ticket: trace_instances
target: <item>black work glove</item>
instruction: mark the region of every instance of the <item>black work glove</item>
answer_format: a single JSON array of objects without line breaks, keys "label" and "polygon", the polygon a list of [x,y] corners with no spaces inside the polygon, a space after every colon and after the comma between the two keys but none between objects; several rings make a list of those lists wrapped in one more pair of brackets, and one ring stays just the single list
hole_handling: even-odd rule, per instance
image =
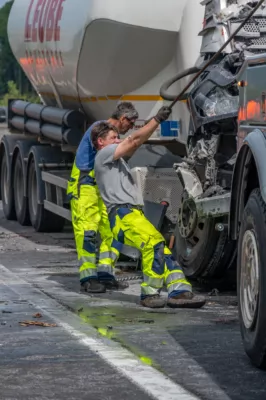
[{"label": "black work glove", "polygon": [[169,117],[172,111],[171,107],[163,106],[158,112],[156,116],[153,118],[159,123],[161,123],[167,120]]}]

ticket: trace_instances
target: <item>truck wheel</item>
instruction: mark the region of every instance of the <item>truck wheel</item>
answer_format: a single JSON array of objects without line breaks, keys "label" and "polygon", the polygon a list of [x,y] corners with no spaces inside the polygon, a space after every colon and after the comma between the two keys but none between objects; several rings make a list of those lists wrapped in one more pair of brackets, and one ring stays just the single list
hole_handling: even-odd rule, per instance
[{"label": "truck wheel", "polygon": [[193,279],[201,277],[210,278],[219,278],[223,276],[225,272],[232,264],[235,258],[235,242],[228,240],[228,235],[226,230],[220,232],[215,229],[216,224],[223,221],[211,218],[199,219],[198,218],[192,204],[188,204],[183,198],[182,206],[179,211],[179,216],[177,225],[175,231],[175,241],[174,254],[184,270],[186,276]]},{"label": "truck wheel", "polygon": [[2,197],[3,211],[5,216],[7,220],[16,220],[16,215],[14,203],[14,193],[13,186],[12,186],[9,172],[9,168],[11,168],[11,165],[8,165],[9,160],[8,159],[5,152],[4,152],[1,165],[1,191]]},{"label": "truck wheel", "polygon": [[49,211],[45,209],[43,204],[38,201],[41,190],[40,185],[44,185],[44,182],[38,178],[34,158],[32,158],[29,168],[28,179],[28,188],[29,210],[30,220],[32,225],[37,232],[61,232],[64,227],[65,221],[64,219]]},{"label": "truck wheel", "polygon": [[239,314],[241,333],[245,350],[255,366],[266,370],[266,316],[265,312],[266,308],[266,271],[265,267],[266,257],[266,248],[265,244],[266,232],[266,206],[261,196],[260,190],[256,189],[251,194],[245,208],[240,230],[238,245],[237,279],[238,289]]},{"label": "truck wheel", "polygon": [[23,226],[30,225],[30,221],[28,207],[28,198],[24,194],[24,186],[25,178],[23,173],[22,160],[19,152],[16,157],[14,169],[14,185],[13,183],[14,191],[14,197],[16,214],[18,222]]}]

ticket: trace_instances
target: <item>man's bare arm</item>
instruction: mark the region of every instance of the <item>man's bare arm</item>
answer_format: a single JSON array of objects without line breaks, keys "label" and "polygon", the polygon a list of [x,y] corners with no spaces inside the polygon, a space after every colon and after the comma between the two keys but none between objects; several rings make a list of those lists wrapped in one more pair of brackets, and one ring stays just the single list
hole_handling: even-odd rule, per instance
[{"label": "man's bare arm", "polygon": [[120,143],[117,147],[114,156],[114,160],[124,157],[130,154],[132,156],[135,151],[145,142],[146,142],[158,127],[160,123],[166,120],[170,116],[171,110],[167,107],[162,107],[159,111],[157,115],[147,124],[143,127],[135,132],[127,138]]},{"label": "man's bare arm", "polygon": [[151,122],[135,132],[122,141],[118,146],[115,152],[114,159],[118,159],[127,156],[132,156],[137,149],[146,141],[149,139],[149,138],[157,128],[159,124],[154,118]]},{"label": "man's bare arm", "polygon": [[130,151],[125,155],[127,156],[124,156],[124,159],[128,162],[134,154],[136,150],[135,149]]}]

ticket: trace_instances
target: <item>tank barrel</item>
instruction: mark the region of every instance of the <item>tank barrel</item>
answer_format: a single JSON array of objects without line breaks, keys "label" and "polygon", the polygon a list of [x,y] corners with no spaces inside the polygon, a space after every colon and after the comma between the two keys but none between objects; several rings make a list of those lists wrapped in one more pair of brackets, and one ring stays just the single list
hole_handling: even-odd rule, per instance
[{"label": "tank barrel", "polygon": [[85,116],[78,111],[74,110],[68,110],[60,109],[52,107],[44,107],[41,116],[42,120],[46,121],[46,122],[58,125],[64,125],[70,128],[82,127],[83,126],[85,121],[84,117]]},{"label": "tank barrel", "polygon": [[21,132],[33,134],[62,144],[67,144],[71,146],[78,146],[83,134],[83,129],[85,122],[85,116],[81,112],[44,106],[45,105],[35,104],[20,100],[14,100],[9,103],[8,118],[10,127]]}]

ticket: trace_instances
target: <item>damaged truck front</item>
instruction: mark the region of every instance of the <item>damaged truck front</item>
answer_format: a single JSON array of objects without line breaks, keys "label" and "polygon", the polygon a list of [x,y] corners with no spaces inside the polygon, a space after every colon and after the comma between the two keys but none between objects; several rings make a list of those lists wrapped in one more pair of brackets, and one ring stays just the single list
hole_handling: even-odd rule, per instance
[{"label": "damaged truck front", "polygon": [[[241,331],[245,349],[254,364],[262,368],[266,367],[266,316],[266,274],[264,266],[266,259],[266,247],[264,242],[266,235],[266,4],[263,3],[214,62],[209,65],[200,75],[185,97],[191,118],[187,144],[187,157],[174,166],[184,189],[175,232],[175,250],[188,277],[193,278],[204,278],[223,277],[230,267],[234,272],[237,259],[237,278],[239,311]],[[229,0],[204,0],[205,16],[201,54],[196,66],[168,80],[161,88],[161,96],[167,100],[174,100],[175,96],[169,95],[168,88],[175,82],[185,77],[199,72],[258,5],[259,1]]]}]

